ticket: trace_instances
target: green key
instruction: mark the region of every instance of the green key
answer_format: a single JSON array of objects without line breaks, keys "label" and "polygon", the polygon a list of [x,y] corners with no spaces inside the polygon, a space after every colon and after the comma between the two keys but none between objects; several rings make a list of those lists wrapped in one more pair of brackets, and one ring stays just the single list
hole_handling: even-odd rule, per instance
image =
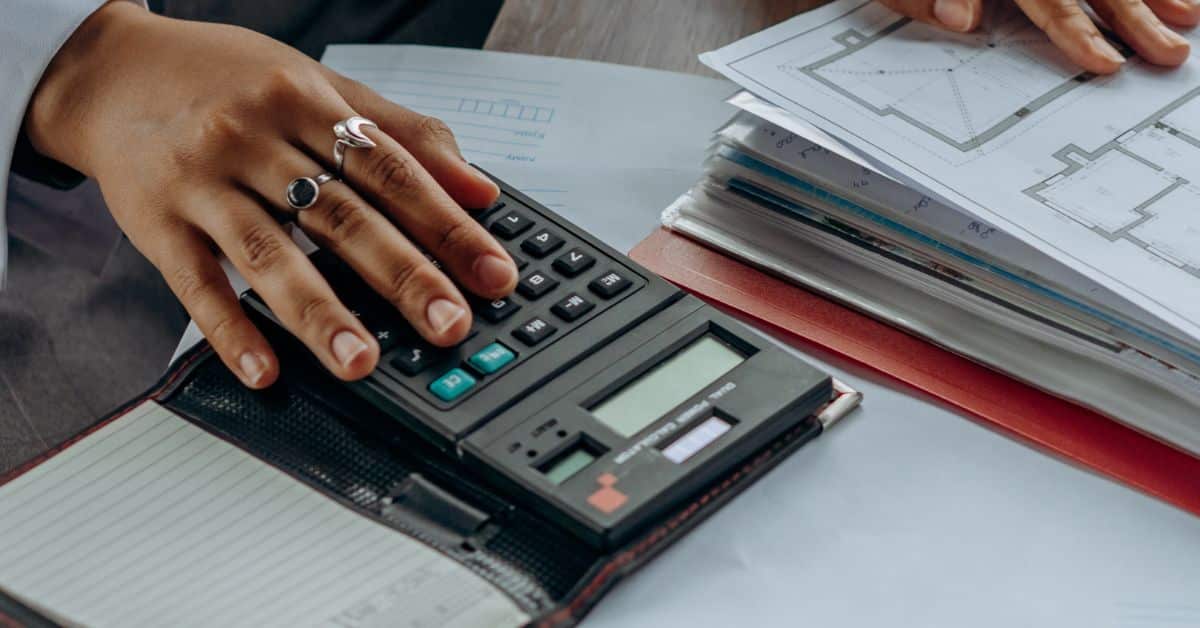
[{"label": "green key", "polygon": [[495,342],[480,350],[468,359],[469,365],[482,374],[492,374],[499,370],[516,358],[516,354],[501,343]]}]

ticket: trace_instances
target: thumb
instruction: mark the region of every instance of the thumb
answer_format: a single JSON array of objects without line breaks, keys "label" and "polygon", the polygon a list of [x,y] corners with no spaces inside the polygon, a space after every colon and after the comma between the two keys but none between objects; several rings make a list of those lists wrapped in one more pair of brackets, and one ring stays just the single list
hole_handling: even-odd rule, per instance
[{"label": "thumb", "polygon": [[880,0],[881,3],[894,11],[920,21],[958,32],[968,32],[977,28],[981,20],[982,10],[982,0]]}]

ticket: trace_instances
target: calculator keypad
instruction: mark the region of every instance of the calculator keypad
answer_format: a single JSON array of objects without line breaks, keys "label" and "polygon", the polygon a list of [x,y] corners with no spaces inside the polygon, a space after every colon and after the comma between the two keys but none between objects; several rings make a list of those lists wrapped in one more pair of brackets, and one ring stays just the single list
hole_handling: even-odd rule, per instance
[{"label": "calculator keypad", "polygon": [[425,342],[389,303],[377,295],[343,263],[327,251],[317,251],[310,257],[344,302],[379,340],[382,353],[379,367],[370,377],[395,381],[440,406],[452,406],[586,322],[620,300],[614,297],[631,292],[630,286],[643,286],[646,282],[570,232],[517,201],[508,200],[479,215],[485,227],[501,241],[517,263],[521,274],[515,293],[494,301],[471,299],[475,322],[469,338],[455,347],[439,348]]}]

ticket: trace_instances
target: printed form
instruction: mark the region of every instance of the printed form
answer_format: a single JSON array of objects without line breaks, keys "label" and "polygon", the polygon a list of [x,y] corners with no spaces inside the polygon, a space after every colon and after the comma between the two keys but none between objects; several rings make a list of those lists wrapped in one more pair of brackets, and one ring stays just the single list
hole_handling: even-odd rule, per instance
[{"label": "printed form", "polygon": [[[1067,61],[1040,31],[1008,3],[995,3],[979,32],[954,34],[907,19],[868,0],[839,0],[702,57],[707,64],[748,89],[804,119],[868,157],[887,174],[906,181],[1019,238],[1116,293],[1194,341],[1200,340],[1200,70],[1195,57],[1181,68],[1165,71],[1132,56],[1118,74],[1105,77],[1084,73]],[[1197,49],[1200,32],[1184,33]]]}]

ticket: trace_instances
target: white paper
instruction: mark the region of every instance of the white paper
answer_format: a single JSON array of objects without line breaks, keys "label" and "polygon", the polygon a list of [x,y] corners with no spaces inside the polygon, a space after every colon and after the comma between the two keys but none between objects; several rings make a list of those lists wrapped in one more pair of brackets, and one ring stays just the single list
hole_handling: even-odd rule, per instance
[{"label": "white paper", "polygon": [[[703,57],[705,62],[755,93],[785,108],[946,200],[1018,237],[1124,297],[1194,339],[1200,338],[1200,225],[1200,99],[1200,69],[1194,61],[1169,72],[1133,57],[1118,74],[1103,78],[1080,73],[1010,3],[995,3],[980,33],[953,34],[908,20],[873,2],[840,0]],[[1184,33],[1196,46],[1200,34]]]},{"label": "white paper", "polygon": [[529,620],[508,597],[469,570],[418,541],[371,521],[152,402],[145,403],[0,488],[0,587],[60,617],[89,626],[325,626],[345,628],[403,626],[412,628],[518,626]]}]

